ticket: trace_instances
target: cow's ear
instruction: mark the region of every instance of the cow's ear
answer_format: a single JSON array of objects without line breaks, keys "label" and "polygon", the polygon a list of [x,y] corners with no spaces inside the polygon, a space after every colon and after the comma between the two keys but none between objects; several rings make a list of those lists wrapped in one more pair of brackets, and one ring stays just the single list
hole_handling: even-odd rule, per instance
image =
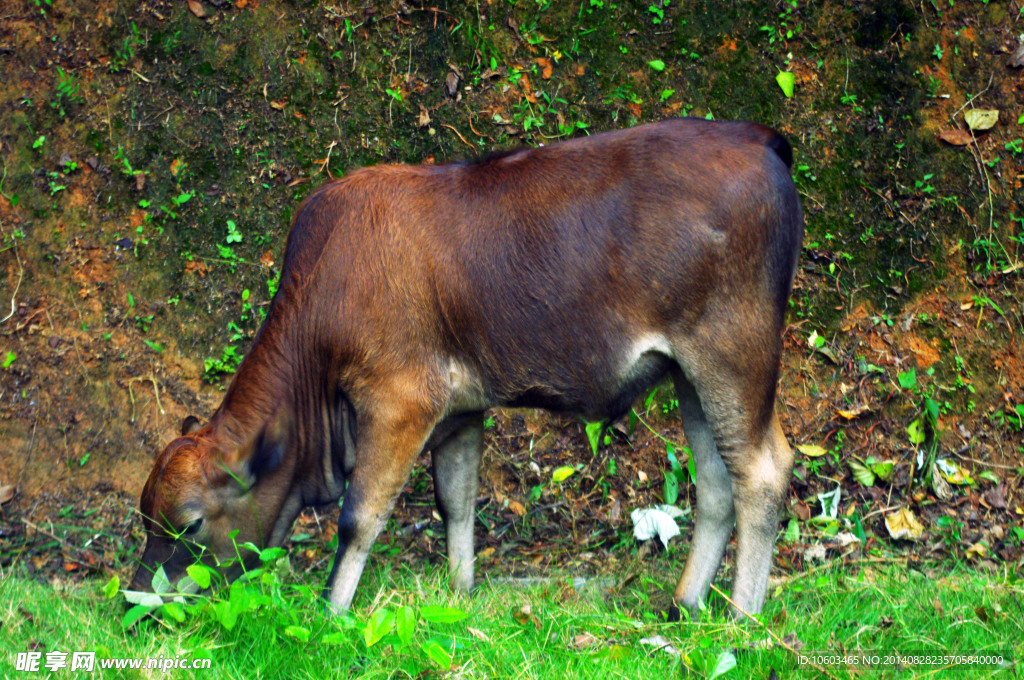
[{"label": "cow's ear", "polygon": [[293,428],[291,417],[286,408],[280,408],[264,426],[254,439],[240,451],[240,466],[244,472],[244,477],[254,483],[279,468],[288,450]]},{"label": "cow's ear", "polygon": [[189,415],[182,421],[181,430],[181,435],[184,436],[191,434],[201,428],[201,421],[195,415]]}]

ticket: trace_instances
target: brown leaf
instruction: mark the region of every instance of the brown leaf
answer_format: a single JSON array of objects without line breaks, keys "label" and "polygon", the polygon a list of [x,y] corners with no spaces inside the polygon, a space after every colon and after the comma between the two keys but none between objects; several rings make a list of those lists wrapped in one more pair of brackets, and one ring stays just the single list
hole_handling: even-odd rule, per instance
[{"label": "brown leaf", "polygon": [[287,106],[287,101],[282,101],[272,100],[270,103],[272,107],[277,110],[282,110]]},{"label": "brown leaf", "polygon": [[530,81],[526,74],[522,74],[519,79],[519,84],[523,89],[525,98],[531,103],[536,103],[537,99],[533,93]]},{"label": "brown leaf", "polygon": [[953,146],[963,146],[971,143],[972,137],[969,131],[958,129],[941,130],[938,135],[939,139]]},{"label": "brown leaf", "polygon": [[170,168],[172,175],[176,177],[180,172],[185,165],[184,161],[180,158],[175,158],[171,163]]},{"label": "brown leaf", "polygon": [[135,176],[136,187],[137,191],[143,191],[145,184],[145,175],[143,172],[139,172]]},{"label": "brown leaf", "polygon": [[901,508],[896,512],[885,516],[885,523],[891,537],[895,539],[905,539],[916,540],[920,538],[924,528],[909,509],[905,508]]},{"label": "brown leaf", "polygon": [[516,515],[521,517],[525,515],[526,513],[525,509],[522,503],[514,500],[510,500],[508,506],[509,510],[511,510]]},{"label": "brown leaf", "polygon": [[450,71],[446,77],[445,82],[445,88],[446,92],[449,97],[455,97],[457,92],[460,80],[459,76],[454,71]]},{"label": "brown leaf", "polygon": [[599,639],[588,632],[575,635],[571,643],[572,647],[577,650],[583,650],[599,642]]},{"label": "brown leaf", "polygon": [[490,640],[489,636],[485,633],[479,630],[472,627],[467,627],[467,631],[475,637],[480,640],[485,642],[489,642]]},{"label": "brown leaf", "polygon": [[553,72],[553,65],[551,60],[545,57],[538,57],[534,59],[538,65],[542,67],[541,75],[542,79],[546,80],[550,78]]},{"label": "brown leaf", "polygon": [[1003,510],[1007,508],[1006,497],[1005,498],[1006,486],[1004,482],[986,491],[983,495],[984,501],[991,507],[995,509]]},{"label": "brown leaf", "polygon": [[1021,43],[1018,47],[1012,56],[1009,62],[1009,66],[1016,68],[1024,66],[1024,43]]},{"label": "brown leaf", "polygon": [[187,0],[187,3],[190,10],[197,18],[203,18],[207,15],[201,3],[197,0]]},{"label": "brown leaf", "polygon": [[14,495],[15,487],[14,485],[2,485],[0,488],[0,504],[5,504],[12,500]]},{"label": "brown leaf", "polygon": [[416,125],[419,129],[425,127],[430,124],[431,120],[428,110],[420,106],[419,114]]}]

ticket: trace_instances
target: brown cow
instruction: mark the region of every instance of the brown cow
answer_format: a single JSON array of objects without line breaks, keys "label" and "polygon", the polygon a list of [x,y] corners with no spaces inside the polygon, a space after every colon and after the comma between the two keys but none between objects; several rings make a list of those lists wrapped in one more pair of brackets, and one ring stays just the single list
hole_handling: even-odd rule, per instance
[{"label": "brown cow", "polygon": [[232,541],[280,545],[302,507],[344,499],[338,527],[339,546],[325,595],[335,612],[349,607],[369,553],[421,451],[432,450],[437,502],[445,521],[450,574],[456,587],[469,591],[473,583],[473,525],[485,410],[496,405],[540,407],[596,420],[620,417],[643,391],[671,373],[697,470],[697,510],[693,545],[674,598],[693,612],[708,592],[735,522],[738,546],[732,600],[746,612],[759,612],[765,595],[780,506],[788,486],[793,457],[774,413],[784,317],[803,234],[802,210],[789,171],[791,147],[777,132],[757,124],[676,119],[447,166],[381,166],[359,170],[314,192],[299,209],[290,234],[279,291],[268,316],[218,409],[205,427],[191,421],[158,458],[140,500],[149,540],[132,588],[147,589],[158,564],[175,583],[203,545],[208,563],[236,556]]}]

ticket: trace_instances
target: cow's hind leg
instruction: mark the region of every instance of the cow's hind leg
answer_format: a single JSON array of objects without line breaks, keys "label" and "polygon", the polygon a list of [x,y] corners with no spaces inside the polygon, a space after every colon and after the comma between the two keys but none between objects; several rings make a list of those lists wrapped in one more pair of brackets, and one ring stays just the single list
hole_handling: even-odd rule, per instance
[{"label": "cow's hind leg", "polygon": [[[775,332],[755,333],[756,326],[748,317],[742,327],[728,326],[678,350],[680,364],[697,395],[718,454],[730,477],[737,532],[736,566],[731,598],[735,604],[734,615],[759,613],[764,601],[778,526],[779,515],[789,484],[793,457],[774,412],[774,407],[781,340]],[[703,578],[689,580],[686,572],[677,595],[682,603],[692,606],[687,593],[700,594],[696,586],[703,586],[707,567],[697,561],[691,571]],[[714,541],[707,539],[709,557],[696,554],[701,545],[695,542],[692,560],[718,561],[718,552],[711,554],[711,546],[716,548],[724,530],[721,518],[715,530],[708,530]],[[724,480],[719,475],[711,485],[715,493],[724,495]],[[702,508],[701,478],[698,478],[698,514]],[[715,502],[708,498],[707,505],[716,507]],[[687,351],[699,346],[700,352]]]},{"label": "cow's hind leg", "polygon": [[454,588],[468,593],[472,588],[474,580],[474,536],[475,505],[479,482],[479,469],[483,445],[483,413],[475,414],[432,451],[435,494],[438,506],[445,523],[450,580]]},{"label": "cow's hind leg", "polygon": [[692,618],[696,616],[716,573],[735,522],[732,483],[730,475],[717,451],[713,432],[708,423],[694,388],[680,370],[674,370],[673,375],[684,428],[696,469],[696,517],[694,534],[685,568],[674,593],[674,602],[688,610]]}]

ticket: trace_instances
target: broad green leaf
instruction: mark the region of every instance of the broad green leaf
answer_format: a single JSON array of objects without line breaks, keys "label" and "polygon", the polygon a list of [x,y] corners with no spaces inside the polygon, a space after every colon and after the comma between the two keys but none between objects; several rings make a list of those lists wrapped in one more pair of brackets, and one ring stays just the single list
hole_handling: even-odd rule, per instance
[{"label": "broad green leaf", "polygon": [[892,478],[894,467],[894,463],[891,461],[882,461],[871,465],[870,470],[880,479],[888,483]]},{"label": "broad green leaf", "polygon": [[468,617],[468,614],[457,608],[431,605],[427,605],[420,608],[419,612],[422,619],[432,623],[454,623],[462,620]]},{"label": "broad green leaf", "polygon": [[151,611],[151,608],[140,604],[136,604],[128,611],[122,619],[122,626],[126,629],[132,626]]},{"label": "broad green leaf", "polygon": [[310,631],[306,628],[292,625],[286,627],[283,632],[285,636],[291,637],[303,643],[308,642],[310,637]]},{"label": "broad green leaf", "polygon": [[776,76],[776,81],[786,97],[789,98],[793,96],[795,88],[795,75],[791,72],[780,72]]},{"label": "broad green leaf", "polygon": [[665,471],[664,474],[665,481],[664,492],[664,502],[669,505],[674,505],[678,498],[679,486],[678,478],[674,471]]},{"label": "broad green leaf", "polygon": [[9,368],[14,362],[17,358],[17,354],[13,351],[7,351],[4,359],[1,366],[5,369]]},{"label": "broad green leaf", "polygon": [[660,72],[664,71],[666,67],[665,62],[661,60],[657,59],[648,62],[648,65],[654,70]]},{"label": "broad green leaf", "polygon": [[600,443],[600,435],[604,428],[604,421],[585,422],[585,431],[592,450],[592,454],[596,456],[598,452],[598,448]]},{"label": "broad green leaf", "polygon": [[227,630],[232,630],[237,622],[238,612],[233,609],[229,601],[219,601],[214,606],[215,619]]},{"label": "broad green leaf", "polygon": [[853,473],[855,480],[862,485],[866,487],[873,487],[875,480],[875,476],[873,472],[862,464],[855,461],[849,461],[848,465]]},{"label": "broad green leaf", "polygon": [[727,650],[720,653],[715,662],[708,676],[708,680],[713,680],[723,675],[736,667],[737,661],[735,656],[732,651]]},{"label": "broad green leaf", "polygon": [[171,601],[172,602],[165,602],[162,606],[161,611],[169,617],[180,623],[185,621],[185,612],[180,603]]},{"label": "broad green leaf", "polygon": [[912,368],[907,371],[898,374],[898,381],[902,389],[912,389],[917,386],[916,369]]},{"label": "broad green leaf", "polygon": [[430,660],[441,669],[446,671],[450,669],[452,659],[448,651],[436,641],[432,640],[424,644],[422,648]]},{"label": "broad green leaf", "polygon": [[924,443],[926,439],[923,420],[922,418],[916,418],[907,428],[907,432],[911,443],[917,445]]},{"label": "broad green leaf", "polygon": [[210,587],[211,577],[211,572],[209,568],[201,564],[195,564],[188,567],[186,571],[189,577],[193,579],[200,588],[204,590]]},{"label": "broad green leaf", "polygon": [[271,547],[260,551],[259,557],[260,561],[264,563],[271,562],[285,555],[287,551],[283,548],[279,547]]},{"label": "broad green leaf", "polygon": [[106,599],[111,599],[115,597],[120,588],[120,580],[119,578],[115,573],[103,588],[102,590],[103,594]]},{"label": "broad green leaf", "polygon": [[368,648],[378,643],[384,636],[391,632],[395,623],[395,614],[386,608],[380,608],[371,615],[364,631],[364,640]]},{"label": "broad green leaf", "polygon": [[559,484],[575,473],[575,469],[570,466],[563,466],[554,470],[552,474],[552,481]]},{"label": "broad green leaf", "polygon": [[339,645],[345,645],[349,644],[349,636],[342,632],[335,632],[324,635],[320,638],[320,643],[324,644]]},{"label": "broad green leaf", "polygon": [[866,541],[866,536],[861,519],[858,513],[853,515],[853,524],[854,524],[852,532],[859,540],[863,545]]},{"label": "broad green leaf", "polygon": [[671,468],[673,471],[677,471],[681,469],[681,466],[675,453],[675,447],[671,443],[667,443],[666,446],[667,457]]},{"label": "broad green leaf", "polygon": [[979,478],[984,479],[993,483],[998,484],[1000,481],[999,477],[996,474],[989,470],[984,470],[978,474]]},{"label": "broad green leaf", "polygon": [[783,541],[789,543],[799,542],[801,534],[799,524],[796,518],[790,518],[787,524],[787,527],[784,533]]},{"label": "broad green leaf", "polygon": [[416,623],[416,615],[410,607],[404,606],[399,608],[396,614],[396,632],[403,645],[408,645],[412,639]]}]

